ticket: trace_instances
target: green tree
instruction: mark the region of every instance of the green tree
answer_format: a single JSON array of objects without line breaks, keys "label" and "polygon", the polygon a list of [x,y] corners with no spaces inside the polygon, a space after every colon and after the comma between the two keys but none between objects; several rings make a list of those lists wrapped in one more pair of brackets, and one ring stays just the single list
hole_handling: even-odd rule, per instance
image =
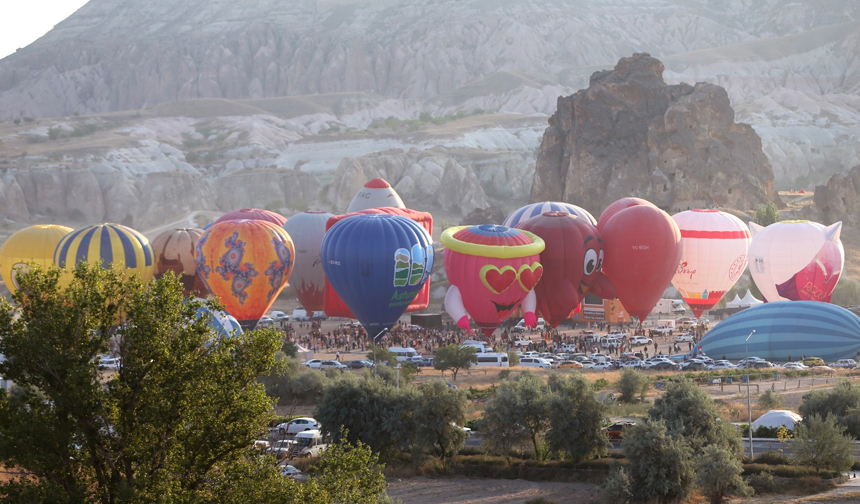
[{"label": "green tree", "polygon": [[452,372],[452,379],[456,381],[457,374],[461,368],[468,370],[476,360],[476,351],[475,347],[465,346],[455,343],[447,346],[438,348],[434,355],[434,368],[443,372],[449,370]]},{"label": "green tree", "polygon": [[456,455],[463,446],[465,441],[465,433],[461,427],[465,420],[467,403],[466,392],[448,387],[444,382],[436,380],[425,384],[421,389],[421,395],[415,415],[415,423],[417,428],[415,434],[415,444],[417,449],[423,452],[430,453],[444,459]]},{"label": "green tree", "polygon": [[312,468],[310,473],[323,495],[321,502],[336,504],[377,504],[387,485],[378,456],[365,444],[358,442],[353,445],[345,441],[345,436],[341,436],[341,441],[333,444]]},{"label": "green tree", "polygon": [[[70,286],[59,287],[60,270],[41,271],[38,267],[19,277],[20,286],[11,303],[0,299],[0,352],[8,358],[0,365],[0,374],[16,383],[19,392],[11,395],[0,391],[0,464],[22,470],[27,477],[0,484],[0,495],[8,502],[210,502],[221,486],[242,485],[249,472],[257,475],[259,485],[265,486],[272,473],[251,470],[256,463],[249,449],[271,417],[271,402],[256,377],[272,369],[279,335],[271,330],[250,331],[233,337],[221,337],[196,313],[203,303],[183,298],[181,285],[173,275],[145,284],[135,277],[124,281],[120,273],[83,264],[76,269]],[[123,363],[116,373],[103,374],[97,368],[97,355],[108,351],[112,341],[117,344]]]},{"label": "green tree", "polygon": [[616,387],[620,393],[619,402],[626,403],[630,403],[641,402],[651,387],[651,380],[642,373],[631,368],[625,368],[621,376],[616,384]]},{"label": "green tree", "polygon": [[757,403],[760,408],[769,410],[776,409],[781,409],[784,403],[782,396],[777,391],[769,389],[759,396]]},{"label": "green tree", "polygon": [[623,451],[629,462],[627,473],[631,482],[630,489],[633,495],[633,502],[651,502],[668,503],[683,499],[688,496],[692,489],[695,475],[692,460],[692,451],[684,438],[669,435],[663,421],[644,420],[631,427],[629,434],[625,428],[625,436],[622,445]]},{"label": "green tree", "polygon": [[850,469],[853,463],[853,451],[854,445],[852,436],[844,434],[844,428],[838,425],[835,417],[829,416],[822,419],[819,415],[814,414],[795,426],[795,435],[792,444],[792,452],[795,458],[802,464],[814,467],[816,471],[827,469],[842,471]]},{"label": "green tree", "polygon": [[633,493],[631,480],[627,472],[623,467],[617,466],[612,471],[604,480],[599,489],[599,501],[604,504],[628,504],[633,502]]},{"label": "green tree", "polygon": [[516,353],[516,351],[507,352],[510,367],[514,367],[519,365],[519,354]]},{"label": "green tree", "polygon": [[552,374],[549,379],[548,386],[550,391],[548,417],[550,427],[546,434],[546,439],[551,451],[578,462],[604,455],[607,450],[607,435],[603,425],[606,407],[597,397],[588,380],[578,373],[567,376]]},{"label": "green tree", "polygon": [[736,454],[741,452],[740,436],[732,425],[721,417],[712,398],[689,379],[668,382],[665,393],[656,399],[649,411],[649,417],[654,420],[663,420],[670,435],[682,437],[687,441],[696,454],[700,453],[705,445],[717,444],[726,447]]},{"label": "green tree", "polygon": [[695,462],[695,470],[697,486],[709,500],[711,504],[720,504],[729,495],[748,497],[753,494],[752,488],[742,479],[743,466],[739,458],[725,447],[717,445],[711,445],[703,448],[702,453]]},{"label": "green tree", "polygon": [[392,365],[396,363],[396,355],[385,347],[381,345],[371,344],[368,347],[367,359],[378,365],[386,362]]},{"label": "green tree", "polygon": [[780,221],[781,219],[777,206],[774,202],[770,202],[762,205],[757,205],[753,221],[762,226],[766,226]]},{"label": "green tree", "polygon": [[539,458],[543,453],[540,447],[549,424],[548,410],[549,406],[549,390],[540,377],[529,372],[524,372],[514,379],[505,380],[501,382],[495,394],[487,403],[481,427],[483,445],[491,452],[508,455],[513,449],[524,449],[530,445],[535,456]]},{"label": "green tree", "polygon": [[837,424],[844,428],[849,435],[855,439],[860,438],[860,387],[847,381],[842,381],[829,390],[814,390],[804,395],[802,402],[798,409],[798,413],[804,418],[817,415],[823,418],[833,416],[836,420]]}]

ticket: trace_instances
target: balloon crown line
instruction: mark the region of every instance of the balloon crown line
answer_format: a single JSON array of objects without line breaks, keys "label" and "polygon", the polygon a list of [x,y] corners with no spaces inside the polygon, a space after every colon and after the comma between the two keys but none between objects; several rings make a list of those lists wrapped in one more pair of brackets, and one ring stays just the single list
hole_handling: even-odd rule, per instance
[{"label": "balloon crown line", "polygon": [[[469,255],[490,257],[503,259],[525,257],[538,254],[545,249],[545,241],[533,233],[523,230],[495,225],[474,225],[472,226],[458,226],[446,229],[440,236],[440,241],[444,246],[452,251]],[[466,240],[470,238],[474,239],[481,236],[494,236],[509,242],[509,244],[489,245]],[[465,229],[468,233],[461,234]]]}]

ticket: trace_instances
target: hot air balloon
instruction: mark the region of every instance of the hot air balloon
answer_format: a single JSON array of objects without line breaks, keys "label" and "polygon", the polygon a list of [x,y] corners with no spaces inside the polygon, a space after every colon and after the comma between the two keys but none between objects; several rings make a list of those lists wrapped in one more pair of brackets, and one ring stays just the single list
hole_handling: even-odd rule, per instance
[{"label": "hot air balloon", "polygon": [[840,238],[842,222],[838,222],[826,227],[818,223],[807,221],[781,221],[766,227],[750,222],[750,227],[753,237],[749,247],[750,269],[753,279],[766,301],[797,301],[802,300],[830,302],[832,292],[839,280],[844,266],[844,249]]},{"label": "hot air balloon", "polygon": [[604,255],[602,241],[595,226],[584,219],[566,212],[547,212],[519,223],[516,228],[528,231],[541,238],[545,243],[545,248],[540,254],[540,260],[544,273],[541,280],[534,289],[538,312],[554,329],[561,322],[570,317],[572,312],[579,306],[595,279],[599,276]]},{"label": "hot air balloon", "polygon": [[654,307],[676,272],[680,256],[680,231],[676,223],[667,213],[653,205],[638,204],[624,208],[611,215],[604,223],[601,215],[602,230],[598,225],[604,244],[605,259],[602,270],[613,285],[622,304],[629,313],[638,317],[641,323]]},{"label": "hot air balloon", "polygon": [[321,262],[321,245],[326,229],[326,224],[333,215],[329,213],[316,211],[308,211],[296,215],[289,219],[283,226],[290,236],[294,243],[296,255],[291,284],[295,290],[298,299],[304,309],[309,313],[317,311],[323,311],[324,307],[323,291],[325,282],[325,277]]},{"label": "hot air balloon", "polygon": [[203,234],[197,243],[196,259],[198,275],[202,276],[210,292],[218,296],[226,310],[237,319],[242,327],[247,330],[253,329],[272,304],[287,282],[293,267],[295,252],[291,238],[283,228],[264,220],[235,220],[216,223]]},{"label": "hot air balloon", "polygon": [[717,304],[726,292],[733,287],[746,268],[748,247],[751,239],[749,229],[741,220],[727,213],[716,210],[694,209],[672,215],[681,232],[681,256],[672,283],[679,292],[697,317]]},{"label": "hot air balloon", "polygon": [[522,207],[509,214],[503,223],[504,226],[511,227],[516,227],[521,222],[548,212],[565,212],[576,216],[592,225],[596,226],[597,222],[593,215],[586,210],[578,206],[569,203],[548,201],[530,204]]},{"label": "hot air balloon", "polygon": [[152,246],[155,259],[155,279],[161,278],[167,271],[172,271],[183,285],[183,293],[187,296],[204,296],[209,294],[204,281],[198,276],[196,266],[196,245],[203,233],[203,229],[193,228],[177,228],[160,233],[152,242]]},{"label": "hot air balloon", "polygon": [[[197,318],[208,317],[210,326],[220,335],[229,337],[234,335],[243,333],[241,326],[235,317],[221,310],[213,310],[205,305],[199,308],[195,314]],[[200,299],[200,301],[205,302],[205,300]]]},{"label": "hot air balloon", "polygon": [[[786,361],[790,355],[799,360],[802,355],[815,355],[829,362],[844,358],[854,358],[860,347],[860,318],[844,308],[827,303],[807,301],[780,301],[754,306],[730,316],[705,335],[699,344],[703,352],[714,357],[725,355],[727,359],[740,359],[752,354],[767,360]],[[754,329],[756,334],[745,341]]]},{"label": "hot air balloon", "polygon": [[343,299],[367,332],[377,341],[385,331],[393,326],[427,281],[433,264],[434,254],[431,235],[413,220],[401,216],[386,214],[364,214],[347,217],[331,227],[325,235],[321,249],[321,256],[326,277],[331,286]]},{"label": "hot air balloon", "polygon": [[78,263],[87,262],[100,265],[106,269],[112,267],[122,269],[128,274],[136,274],[145,282],[152,279],[155,269],[153,251],[149,242],[143,235],[132,229],[122,225],[106,223],[90,226],[76,230],[66,235],[58,244],[54,253],[54,265],[67,269],[60,281],[60,285],[67,285],[71,282],[73,275],[71,271]]},{"label": "hot air balloon", "polygon": [[[330,229],[338,222],[355,215],[372,214],[383,214],[398,215],[409,218],[420,225],[432,236],[433,228],[433,219],[430,213],[405,208],[387,207],[380,207],[363,210],[347,214],[331,217],[326,224],[326,229]],[[338,317],[357,318],[338,293],[330,286],[330,282],[326,278],[324,293],[324,312],[331,317]],[[406,308],[406,312],[420,311],[426,309],[429,303],[429,293],[430,283],[426,282],[413,300]]]},{"label": "hot air balloon", "polygon": [[268,210],[252,208],[246,208],[229,212],[223,215],[216,220],[215,223],[233,220],[261,220],[270,222],[280,227],[281,227],[287,222],[287,218],[277,213]]},{"label": "hot air balloon", "polygon": [[614,215],[622,210],[635,206],[645,205],[657,208],[655,205],[648,201],[640,198],[632,197],[627,197],[615,201],[606,208],[601,214],[597,224],[598,231],[602,232],[602,229],[606,222]]},{"label": "hot air balloon", "polygon": [[374,178],[365,184],[354,197],[347,209],[345,213],[351,213],[372,208],[388,207],[405,208],[404,204],[400,197],[387,181],[381,178]]},{"label": "hot air balloon", "polygon": [[6,239],[0,251],[0,272],[10,292],[14,294],[19,286],[16,279],[18,273],[28,270],[28,263],[33,263],[45,268],[53,264],[53,254],[56,247],[63,237],[73,230],[65,226],[55,225],[36,225],[19,230]]},{"label": "hot air balloon", "polygon": [[462,329],[469,329],[468,314],[488,338],[510,313],[522,303],[524,308],[527,326],[534,327],[536,321],[535,308],[536,302],[533,290],[543,275],[543,268],[538,258],[545,247],[544,241],[531,232],[497,225],[474,225],[449,228],[441,234],[441,242],[445,246],[444,265],[450,285],[445,298],[445,309]]}]

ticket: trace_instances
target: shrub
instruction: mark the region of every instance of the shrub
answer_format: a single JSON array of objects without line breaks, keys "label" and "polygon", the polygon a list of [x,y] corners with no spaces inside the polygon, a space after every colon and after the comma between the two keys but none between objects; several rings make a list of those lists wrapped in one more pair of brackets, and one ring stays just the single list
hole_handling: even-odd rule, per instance
[{"label": "shrub", "polygon": [[757,401],[759,407],[763,409],[769,410],[776,409],[781,409],[784,403],[782,396],[774,390],[769,389],[759,397]]},{"label": "shrub", "polygon": [[778,465],[790,465],[794,462],[789,456],[783,453],[774,451],[768,451],[763,453],[762,453],[755,457],[752,462],[755,464]]},{"label": "shrub", "polygon": [[796,434],[792,450],[795,457],[801,463],[814,467],[817,471],[821,469],[830,469],[838,471],[848,470],[853,465],[853,439],[849,436],[844,434],[844,429],[836,424],[836,419],[833,415],[823,419],[816,414],[809,417],[805,417],[803,422],[797,425],[795,430]]},{"label": "shrub", "polygon": [[686,498],[692,489],[695,475],[691,458],[691,450],[684,438],[670,436],[663,421],[646,420],[633,426],[628,434],[626,429],[622,448],[630,463],[627,470],[632,483],[631,491],[636,502],[648,502],[654,500],[669,502]]},{"label": "shrub", "polygon": [[649,378],[642,373],[630,368],[625,368],[621,376],[616,384],[616,387],[620,393],[619,402],[626,403],[630,403],[641,402],[644,398],[651,386],[651,382]]},{"label": "shrub", "polygon": [[724,446],[716,445],[704,446],[701,456],[695,461],[697,486],[709,499],[712,504],[720,504],[727,495],[735,495],[745,497],[750,496],[753,491],[741,477],[743,469],[741,463],[734,454]]}]

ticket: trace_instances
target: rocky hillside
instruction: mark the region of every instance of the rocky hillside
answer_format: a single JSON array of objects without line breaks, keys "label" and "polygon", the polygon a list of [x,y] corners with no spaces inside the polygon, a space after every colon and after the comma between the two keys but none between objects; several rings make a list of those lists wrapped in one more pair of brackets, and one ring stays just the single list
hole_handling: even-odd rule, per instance
[{"label": "rocky hillside", "polygon": [[[667,84],[706,82],[724,87],[740,122],[750,123],[760,136],[778,182],[783,186],[819,182],[860,162],[860,4],[853,0],[803,0],[787,4],[780,0],[515,0],[329,0],[232,2],[207,0],[93,0],[35,43],[0,61],[0,120],[86,115],[151,108],[194,99],[250,100],[258,103],[233,108],[225,115],[240,116],[265,111],[280,119],[289,119],[315,133],[346,126],[364,128],[374,120],[371,113],[359,119],[356,110],[413,121],[423,113],[436,117],[475,110],[528,115],[555,113],[557,97],[587,87],[592,73],[636,52],[648,52],[665,63]],[[339,99],[344,109],[321,107],[283,113],[262,103],[274,99],[347,93],[358,98],[359,106]],[[298,140],[282,130],[273,140],[284,153]],[[182,105],[171,116],[183,120]],[[366,101],[375,101],[382,105],[367,108]]]},{"label": "rocky hillside", "polygon": [[773,186],[773,172],[761,149],[761,140],[749,125],[734,122],[734,112],[723,88],[707,83],[668,85],[662,79],[663,63],[647,54],[640,53],[620,60],[614,69],[595,73],[588,88],[558,100],[558,112],[551,117],[538,152],[531,201],[575,201],[597,215],[612,202],[627,196],[643,197],[672,213],[691,208],[721,207],[747,209],[766,202],[780,200]]}]

